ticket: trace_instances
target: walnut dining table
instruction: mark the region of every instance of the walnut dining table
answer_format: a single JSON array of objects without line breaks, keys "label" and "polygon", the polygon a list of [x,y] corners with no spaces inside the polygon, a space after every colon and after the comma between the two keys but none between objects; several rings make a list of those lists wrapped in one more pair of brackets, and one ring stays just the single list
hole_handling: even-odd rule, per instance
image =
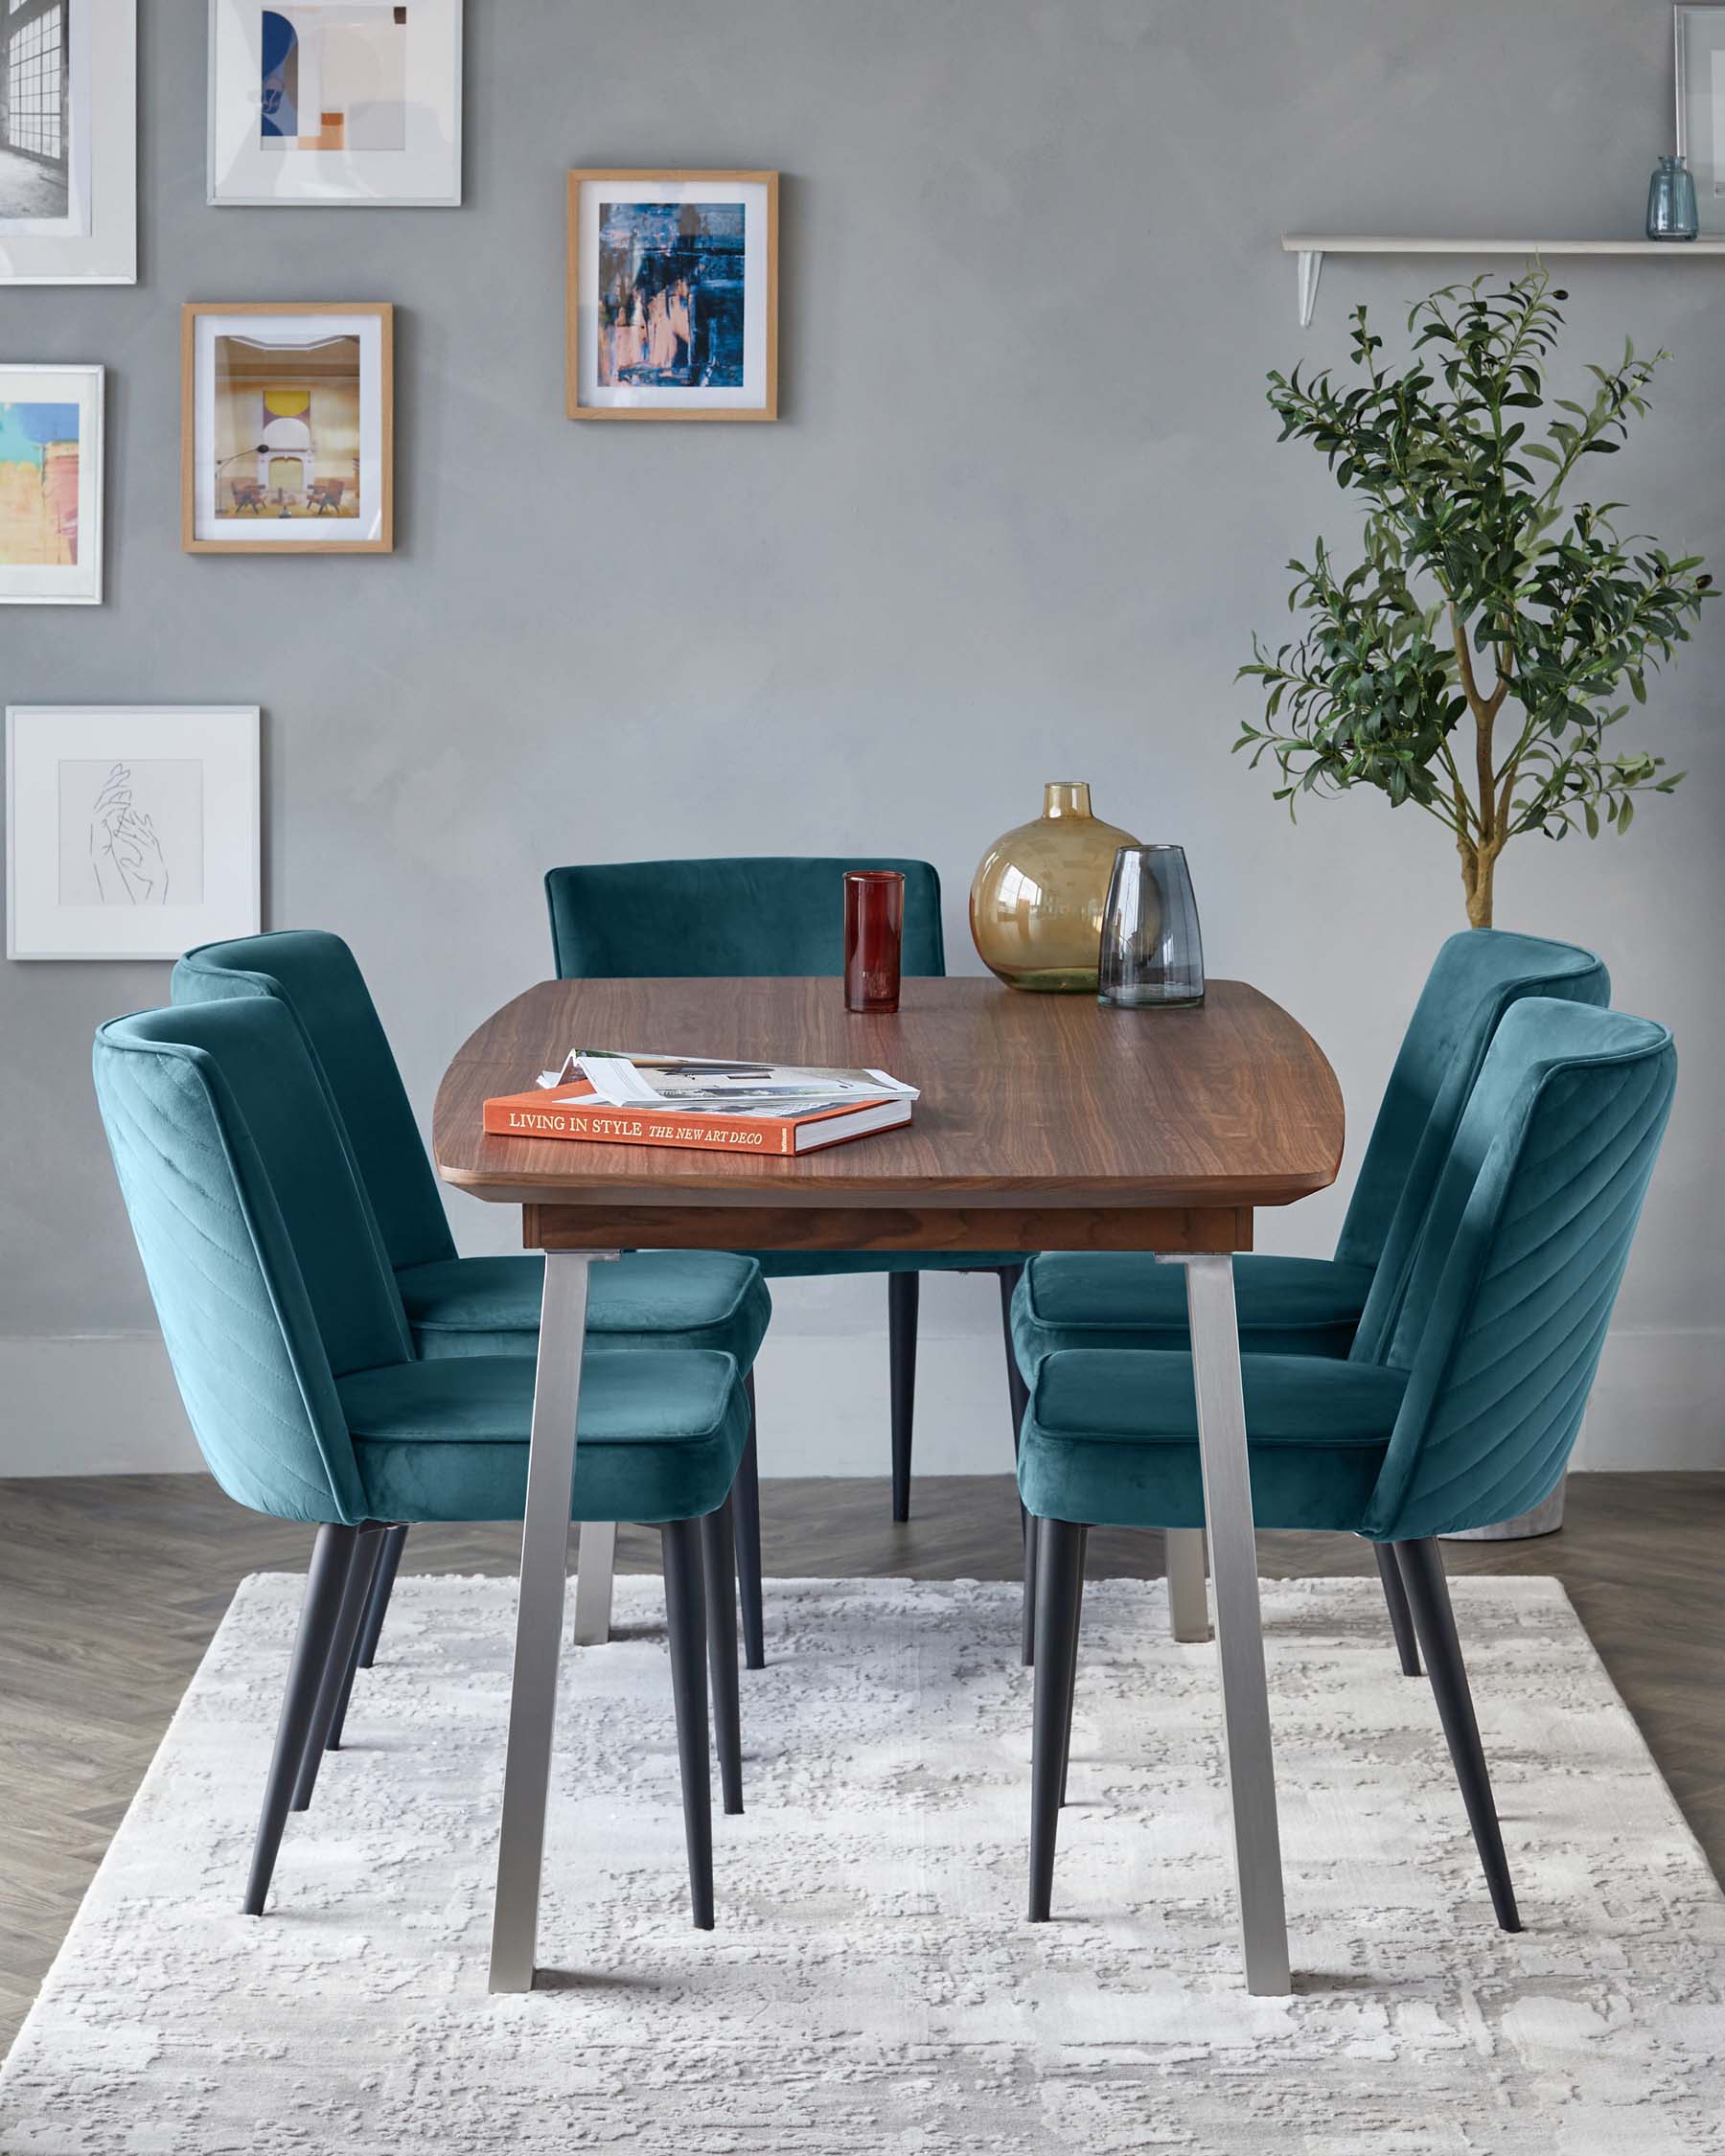
[{"label": "walnut dining table", "polygon": [[[435,1103],[432,1151],[442,1179],[481,1201],[521,1207],[523,1244],[545,1254],[490,1968],[494,1992],[532,1988],[564,1598],[588,1265],[634,1248],[879,1251],[1138,1250],[1184,1265],[1246,1984],[1253,1993],[1286,1993],[1289,1968],[1231,1257],[1252,1248],[1254,1209],[1288,1204],[1333,1182],[1341,1161],[1345,1121],[1338,1085],[1320,1048],[1292,1017],[1249,984],[1212,980],[1203,1006],[1167,1012],[1100,1007],[1091,997],[1017,994],[991,978],[907,979],[898,1014],[852,1016],[834,978],[608,978],[540,983],[515,998],[473,1033],[448,1066]],[[796,1158],[485,1135],[483,1099],[526,1089],[573,1049],[606,1047],[882,1068],[921,1089],[911,1124]],[[1169,1535],[1176,1638],[1208,1638],[1203,1535]],[[576,1590],[609,1601],[612,1531],[583,1535]]]}]

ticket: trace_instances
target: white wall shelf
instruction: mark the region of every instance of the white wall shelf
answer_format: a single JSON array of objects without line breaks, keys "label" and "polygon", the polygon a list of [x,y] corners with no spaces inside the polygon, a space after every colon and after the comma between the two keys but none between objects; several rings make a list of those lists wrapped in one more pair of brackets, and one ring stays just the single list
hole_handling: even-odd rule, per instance
[{"label": "white wall shelf", "polygon": [[1407,238],[1381,236],[1338,236],[1288,233],[1281,236],[1282,250],[1297,257],[1299,316],[1301,328],[1311,324],[1323,259],[1326,253],[1394,255],[1516,256],[1521,258],[1564,256],[1659,257],[1693,260],[1725,259],[1725,236],[1706,236],[1691,241],[1658,241],[1645,240]]}]

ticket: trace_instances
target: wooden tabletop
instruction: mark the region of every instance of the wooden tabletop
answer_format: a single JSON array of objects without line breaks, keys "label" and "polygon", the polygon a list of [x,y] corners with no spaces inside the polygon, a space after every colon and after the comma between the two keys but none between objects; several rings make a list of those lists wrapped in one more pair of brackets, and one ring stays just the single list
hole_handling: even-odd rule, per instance
[{"label": "wooden tabletop", "polygon": [[[540,982],[480,1025],[448,1066],[434,1107],[433,1150],[443,1179],[482,1199],[523,1205],[525,1241],[541,1248],[705,1247],[831,1250],[1250,1249],[1252,1208],[1288,1204],[1330,1184],[1341,1164],[1345,1113],[1335,1077],[1318,1045],[1287,1013],[1245,983],[1212,980],[1203,1008],[1162,1012],[1104,1009],[1090,996],[1019,994],[989,978],[908,979],[895,1016],[847,1015],[840,982],[831,978],[661,979]],[[485,1097],[524,1090],[573,1049],[600,1046],[882,1068],[921,1089],[912,1124],[795,1158],[485,1135],[480,1121]]]}]

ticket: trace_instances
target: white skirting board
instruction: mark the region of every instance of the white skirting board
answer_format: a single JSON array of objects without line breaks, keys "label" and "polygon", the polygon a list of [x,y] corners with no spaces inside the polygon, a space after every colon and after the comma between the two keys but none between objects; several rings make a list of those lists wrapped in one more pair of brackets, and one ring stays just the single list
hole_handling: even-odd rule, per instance
[{"label": "white skirting board", "polygon": [[[150,1334],[104,1334],[68,1337],[0,1338],[0,1476],[181,1471],[201,1464],[159,1338]],[[876,1329],[812,1332],[782,1325],[770,1336],[757,1365],[762,1473],[773,1475],[886,1475],[889,1469],[885,1293]],[[1576,1458],[1577,1468],[1725,1469],[1725,1329],[1663,1330],[1622,1328],[1608,1342]],[[917,1473],[1002,1473],[1011,1461],[1010,1430],[997,1304],[960,1330],[946,1317],[932,1324],[933,1283],[925,1288],[915,1432]],[[983,1297],[984,1284],[965,1282],[971,1296]]]}]

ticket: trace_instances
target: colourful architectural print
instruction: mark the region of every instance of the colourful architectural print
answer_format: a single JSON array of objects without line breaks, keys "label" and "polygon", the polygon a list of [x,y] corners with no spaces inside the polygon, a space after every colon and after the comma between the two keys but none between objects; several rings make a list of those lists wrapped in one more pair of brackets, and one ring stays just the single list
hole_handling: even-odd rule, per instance
[{"label": "colourful architectural print", "polygon": [[274,518],[354,519],[360,515],[360,340],[349,334],[288,347],[224,333],[215,339],[216,516],[220,522]]},{"label": "colourful architectural print", "polygon": [[74,566],[79,562],[80,407],[76,402],[23,401],[0,403],[0,566]]},{"label": "colourful architectural print", "polygon": [[376,0],[299,0],[260,11],[261,91],[260,141],[264,148],[284,150],[403,150],[406,146],[406,48],[410,8]]},{"label": "colourful architectural print", "polygon": [[603,386],[739,389],[745,380],[745,206],[740,203],[601,203],[599,207],[599,313],[598,383]]}]

